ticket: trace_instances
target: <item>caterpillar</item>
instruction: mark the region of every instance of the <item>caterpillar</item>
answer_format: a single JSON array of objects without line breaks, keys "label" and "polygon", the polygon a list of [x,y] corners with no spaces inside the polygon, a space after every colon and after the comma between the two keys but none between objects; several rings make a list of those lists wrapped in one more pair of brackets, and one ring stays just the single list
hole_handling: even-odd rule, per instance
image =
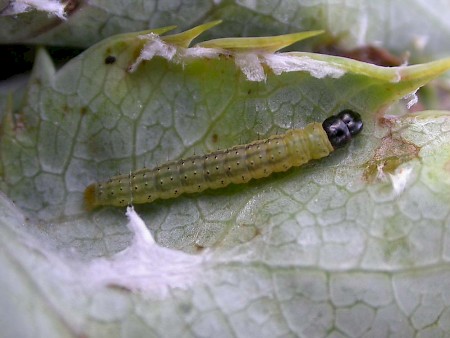
[{"label": "caterpillar", "polygon": [[252,179],[256,179],[266,177],[275,172],[282,172],[296,166],[300,166],[311,160],[326,157],[334,150],[347,144],[353,136],[359,134],[363,127],[363,123],[359,114],[347,109],[324,120],[322,124],[313,122],[302,129],[293,129],[284,134],[272,136],[267,139],[260,140],[211,153],[168,162],[152,169],[145,168],[123,175],[115,176],[104,182],[91,184],[85,189],[84,196],[85,205],[88,210],[101,206],[125,206],[129,204],[149,203],[157,199],[165,199],[174,198],[182,194],[201,192],[207,189],[215,189],[225,187],[231,183],[238,184],[245,183]]}]

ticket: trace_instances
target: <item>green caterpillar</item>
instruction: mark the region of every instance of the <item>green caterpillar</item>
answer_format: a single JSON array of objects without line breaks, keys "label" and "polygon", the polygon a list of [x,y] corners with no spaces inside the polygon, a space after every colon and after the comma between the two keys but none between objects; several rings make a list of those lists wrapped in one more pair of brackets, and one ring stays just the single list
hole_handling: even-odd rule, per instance
[{"label": "green caterpillar", "polygon": [[152,169],[145,168],[123,175],[115,176],[104,182],[91,184],[86,188],[84,196],[86,208],[90,210],[99,206],[111,205],[116,206],[124,206],[131,204],[149,203],[157,199],[166,199],[173,198],[186,193],[195,193],[210,189],[222,188],[232,183],[237,184],[245,183],[251,180],[266,177],[275,172],[284,172],[292,167],[302,165],[313,159],[319,159],[327,156],[335,149],[343,146],[349,142],[351,138],[362,130],[363,124],[359,114],[350,110],[345,110],[336,115],[327,118],[322,124],[318,123],[309,124],[303,129],[293,129],[284,134],[223,150],[219,150],[208,154],[195,156],[175,161],[171,161]]}]

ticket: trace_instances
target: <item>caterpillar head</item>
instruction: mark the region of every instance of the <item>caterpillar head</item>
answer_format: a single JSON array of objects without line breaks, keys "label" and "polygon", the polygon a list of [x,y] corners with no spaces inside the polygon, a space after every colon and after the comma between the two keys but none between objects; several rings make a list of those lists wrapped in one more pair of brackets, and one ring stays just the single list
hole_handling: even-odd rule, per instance
[{"label": "caterpillar head", "polygon": [[341,147],[345,145],[350,141],[352,137],[358,134],[363,128],[363,123],[360,115],[352,110],[347,109],[340,112],[339,114],[329,117],[323,121],[322,126],[326,133],[330,142],[335,149]]}]

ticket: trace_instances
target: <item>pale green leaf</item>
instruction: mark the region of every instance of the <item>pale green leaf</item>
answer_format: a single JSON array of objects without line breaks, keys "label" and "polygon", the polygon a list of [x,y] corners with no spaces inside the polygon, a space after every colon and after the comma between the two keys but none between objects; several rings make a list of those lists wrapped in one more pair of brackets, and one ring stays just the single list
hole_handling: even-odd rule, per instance
[{"label": "pale green leaf", "polygon": [[[226,51],[196,47],[186,48],[192,36],[160,39],[148,31],[115,36],[96,44],[57,71],[45,51],[40,50],[21,110],[7,113],[3,120],[0,146],[4,197],[0,201],[0,264],[1,274],[2,324],[8,336],[213,336],[374,336],[449,335],[449,258],[450,182],[447,178],[449,169],[450,118],[447,112],[433,112],[389,118],[382,117],[383,109],[450,69],[449,58],[414,66],[385,68],[337,57],[298,52],[273,54],[253,48]],[[172,273],[151,281],[158,286],[170,281],[192,263],[192,279],[184,288],[158,294],[102,286],[93,290],[91,283],[102,275],[102,259],[119,260],[115,254],[130,245],[131,234],[125,227],[124,209],[103,208],[88,214],[83,205],[83,190],[88,184],[116,174],[246,142],[324,119],[348,107],[360,112],[366,125],[362,135],[356,138],[349,147],[333,152],[328,158],[248,184],[136,207],[160,246],[183,251],[157,251],[153,258],[156,272],[173,266]],[[132,267],[142,261],[125,261]],[[181,257],[182,266],[173,263]]]}]

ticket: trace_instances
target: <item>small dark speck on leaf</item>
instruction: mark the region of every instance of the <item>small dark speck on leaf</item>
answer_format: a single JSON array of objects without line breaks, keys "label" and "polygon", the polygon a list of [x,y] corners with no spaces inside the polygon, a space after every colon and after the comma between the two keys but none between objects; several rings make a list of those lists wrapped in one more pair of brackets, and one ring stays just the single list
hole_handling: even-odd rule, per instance
[{"label": "small dark speck on leaf", "polygon": [[106,57],[104,61],[106,65],[107,64],[112,64],[116,62],[116,57],[111,55],[110,55]]},{"label": "small dark speck on leaf", "polygon": [[205,248],[204,246],[197,243],[195,243],[194,247],[197,252],[200,252],[204,250]]}]

